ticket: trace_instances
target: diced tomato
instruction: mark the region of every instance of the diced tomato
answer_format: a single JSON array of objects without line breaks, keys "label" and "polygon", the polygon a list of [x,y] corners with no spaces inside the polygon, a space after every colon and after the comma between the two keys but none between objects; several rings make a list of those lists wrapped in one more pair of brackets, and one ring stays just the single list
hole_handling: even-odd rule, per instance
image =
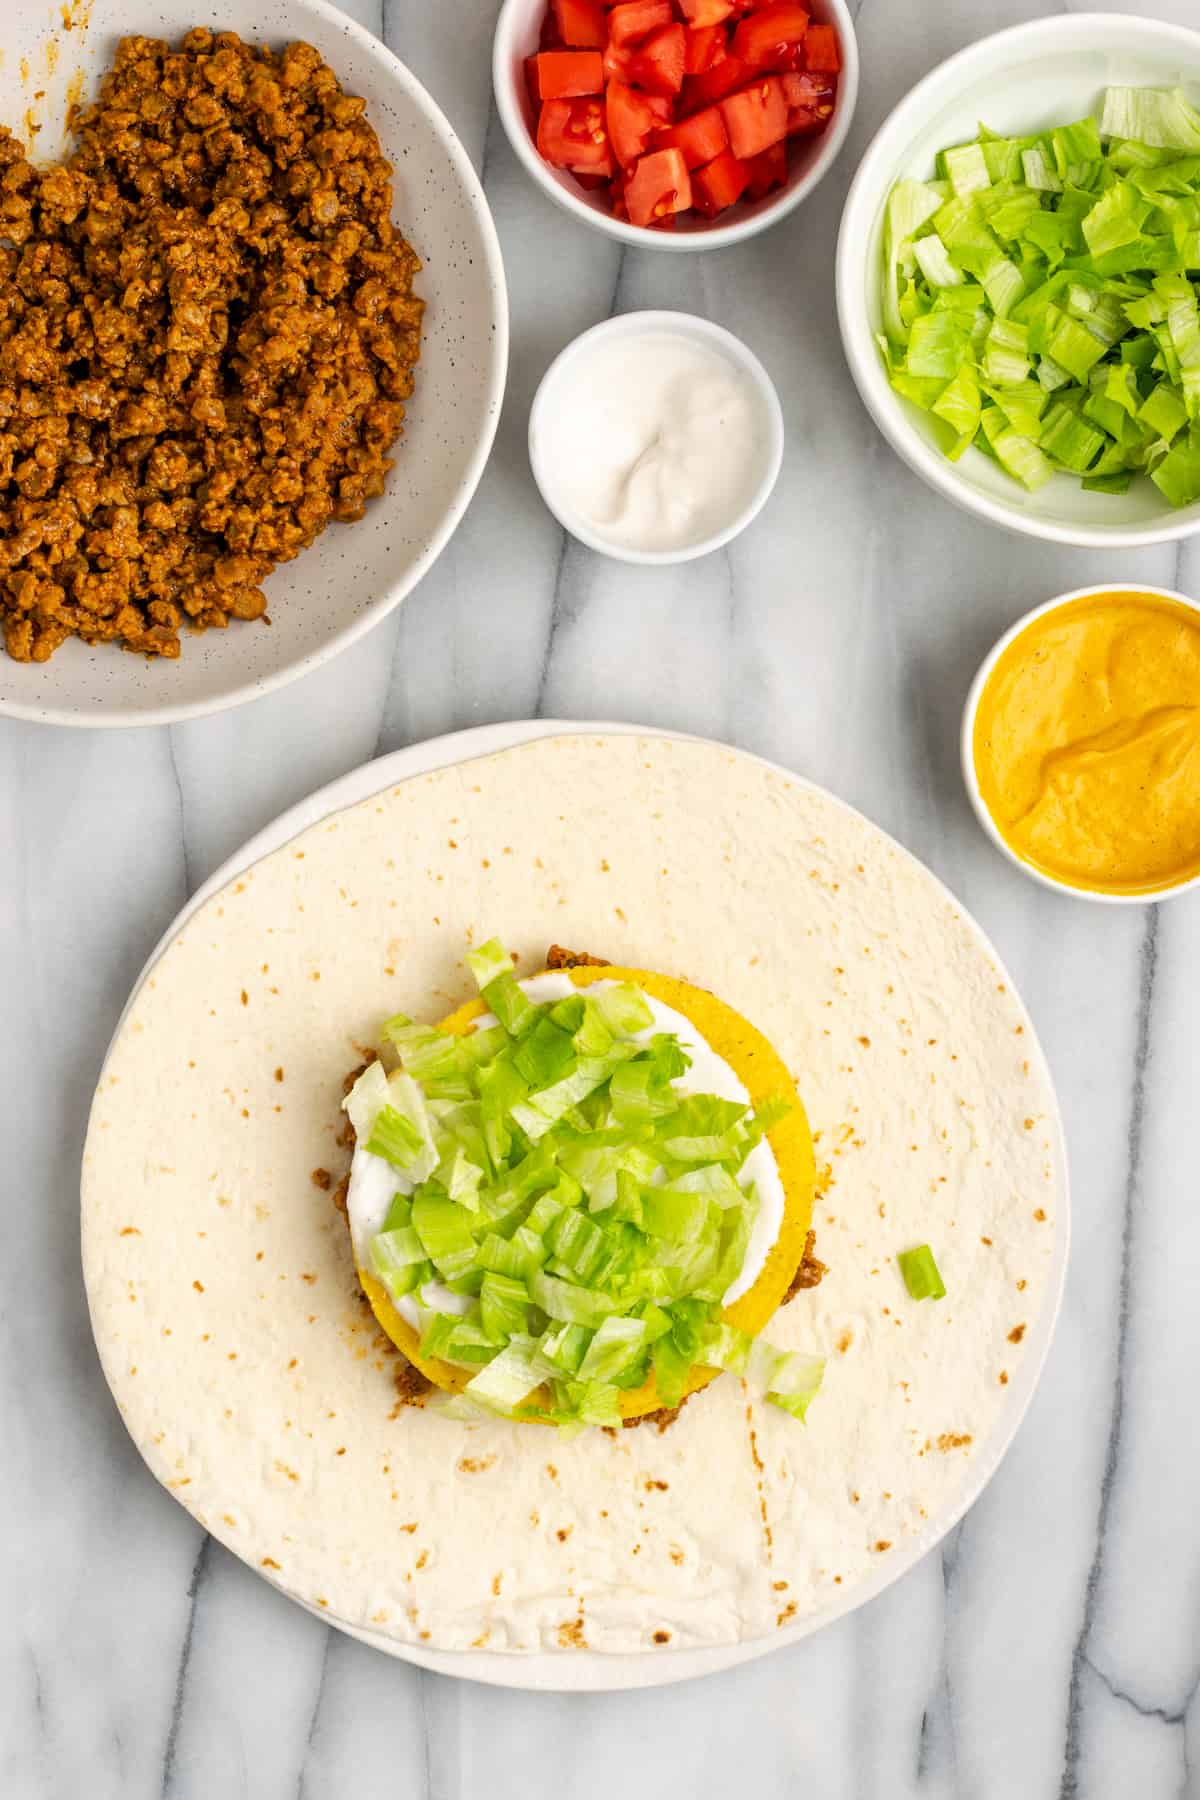
[{"label": "diced tomato", "polygon": [[602,0],[551,0],[553,16],[562,42],[567,46],[604,50],[608,36]]},{"label": "diced tomato", "polygon": [[601,99],[597,98],[548,100],[543,105],[537,126],[537,148],[545,160],[556,166],[574,170],[610,175],[614,167]]},{"label": "diced tomato", "polygon": [[686,114],[698,110],[722,99],[742,86],[750,79],[752,72],[738,59],[731,55],[727,55],[707,71],[686,78],[681,97],[681,108]]},{"label": "diced tomato", "polygon": [[826,77],[809,73],[786,73],[780,76],[788,109],[788,136],[822,129],[832,113],[835,88]]},{"label": "diced tomato", "polygon": [[624,48],[637,43],[672,23],[671,0],[623,0],[622,4],[614,6],[608,15],[609,40],[615,47]]},{"label": "diced tomato", "polygon": [[731,52],[753,68],[777,68],[789,49],[804,39],[809,23],[809,15],[805,8],[788,0],[772,0],[742,20],[732,37]]},{"label": "diced tomato", "polygon": [[681,153],[676,149],[665,149],[642,156],[625,183],[625,201],[632,224],[645,226],[658,223],[675,213],[688,210],[692,203],[692,191],[689,173]]},{"label": "diced tomato", "polygon": [[693,172],[692,179],[693,206],[706,217],[712,217],[739,199],[748,185],[749,175],[746,166],[726,150],[707,165]]},{"label": "diced tomato", "polygon": [[684,79],[686,40],[686,30],[681,24],[673,23],[655,33],[634,49],[633,54],[632,81],[653,94],[674,95],[680,92]]},{"label": "diced tomato", "polygon": [[539,95],[542,101],[602,93],[604,84],[603,58],[596,50],[563,50],[541,52],[535,60]]},{"label": "diced tomato", "polygon": [[706,27],[689,29],[686,34],[685,45],[685,74],[697,75],[713,67],[726,56],[726,36],[721,24]]},{"label": "diced tomato", "polygon": [[571,172],[616,216],[642,227],[673,230],[680,214],[690,210],[711,219],[745,196],[761,198],[788,180],[787,138],[824,131],[832,114],[841,59],[835,28],[809,24],[811,0],[600,0],[544,0],[539,51],[524,64],[538,149],[548,163]]},{"label": "diced tomato", "polygon": [[809,72],[788,72],[780,76],[786,102],[789,108],[802,108],[815,112],[821,105],[831,104],[835,91],[834,84],[823,76]]},{"label": "diced tomato", "polygon": [[643,94],[619,81],[610,81],[606,90],[607,129],[613,153],[620,168],[628,168],[645,152],[652,131],[671,123],[671,102],[665,97]]},{"label": "diced tomato", "polygon": [[734,12],[733,0],[678,0],[681,10],[693,28],[705,28],[720,24]]},{"label": "diced tomato", "polygon": [[655,135],[655,148],[676,148],[681,152],[689,169],[694,170],[710,162],[728,147],[728,135],[718,106],[713,106]]},{"label": "diced tomato", "polygon": [[787,152],[783,142],[777,142],[747,161],[745,165],[747,171],[749,194],[752,199],[761,198],[773,189],[786,183],[788,171]]},{"label": "diced tomato", "polygon": [[804,56],[807,69],[814,72],[837,73],[841,67],[840,48],[835,30],[829,25],[811,25],[804,40]]},{"label": "diced tomato", "polygon": [[632,50],[622,48],[610,43],[603,52],[603,67],[606,83],[618,82],[628,85],[632,83],[634,72],[634,54]]},{"label": "diced tomato", "polygon": [[787,132],[788,110],[779,76],[765,76],[755,81],[749,88],[723,99],[720,104],[733,154],[746,161],[785,137]]}]

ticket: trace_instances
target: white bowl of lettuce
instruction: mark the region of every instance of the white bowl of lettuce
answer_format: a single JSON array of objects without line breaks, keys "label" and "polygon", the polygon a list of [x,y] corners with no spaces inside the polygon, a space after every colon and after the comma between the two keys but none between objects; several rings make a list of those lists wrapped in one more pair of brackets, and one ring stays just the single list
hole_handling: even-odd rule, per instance
[{"label": "white bowl of lettuce", "polygon": [[1000,526],[1037,537],[1091,547],[1131,547],[1181,538],[1200,530],[1200,33],[1147,19],[1095,14],[1047,18],[991,36],[952,57],[917,85],[888,117],[863,159],[844,208],[836,263],[839,318],[847,359],[861,396],[885,437],[910,467],[947,498]]}]

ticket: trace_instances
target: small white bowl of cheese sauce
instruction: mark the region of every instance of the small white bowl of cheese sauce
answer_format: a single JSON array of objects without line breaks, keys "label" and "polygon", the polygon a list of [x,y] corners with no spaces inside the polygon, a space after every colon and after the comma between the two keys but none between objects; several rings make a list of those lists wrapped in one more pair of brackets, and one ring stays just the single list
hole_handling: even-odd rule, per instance
[{"label": "small white bowl of cheese sauce", "polygon": [[776,390],[761,363],[734,334],[698,316],[670,311],[643,311],[608,319],[572,341],[549,366],[535,397],[529,421],[529,454],[535,480],[548,508],[570,534],[599,553],[632,563],[658,565],[687,561],[720,548],[744,529],[763,507],[778,478],[784,446],[783,418]]}]

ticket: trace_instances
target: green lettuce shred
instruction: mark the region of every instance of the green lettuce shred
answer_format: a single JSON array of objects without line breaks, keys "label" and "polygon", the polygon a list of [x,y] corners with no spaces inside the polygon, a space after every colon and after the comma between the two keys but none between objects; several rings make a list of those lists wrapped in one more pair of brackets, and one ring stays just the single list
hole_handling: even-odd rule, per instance
[{"label": "green lettuce shred", "polygon": [[1062,473],[1090,490],[1118,494],[1148,477],[1176,508],[1200,501],[1200,113],[1181,90],[1115,87],[1106,90],[1099,119],[1090,117],[1024,137],[1002,138],[982,127],[977,140],[941,151],[932,183],[904,178],[889,195],[884,222],[881,351],[891,384],[902,397],[937,420],[941,449],[953,461],[975,446],[1030,491]]}]

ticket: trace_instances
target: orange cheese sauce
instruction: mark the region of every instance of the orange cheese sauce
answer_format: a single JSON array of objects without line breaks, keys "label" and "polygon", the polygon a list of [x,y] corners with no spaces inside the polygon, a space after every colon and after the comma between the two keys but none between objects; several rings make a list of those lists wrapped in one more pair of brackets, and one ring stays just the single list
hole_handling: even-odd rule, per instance
[{"label": "orange cheese sauce", "polygon": [[1200,873],[1200,612],[1153,593],[1116,591],[1073,600],[1031,622],[1000,656],[981,693],[973,730],[973,761],[984,802],[1004,841],[1020,858],[1048,876],[1086,891],[1152,895]]}]

